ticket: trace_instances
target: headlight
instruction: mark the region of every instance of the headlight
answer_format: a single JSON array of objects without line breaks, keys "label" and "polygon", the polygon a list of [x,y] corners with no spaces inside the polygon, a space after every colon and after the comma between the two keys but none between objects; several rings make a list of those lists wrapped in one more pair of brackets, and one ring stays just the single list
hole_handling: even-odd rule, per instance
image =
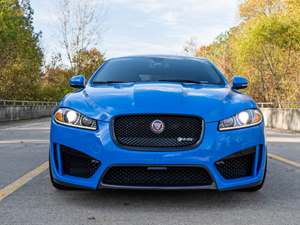
[{"label": "headlight", "polygon": [[220,120],[219,126],[219,130],[221,131],[225,130],[229,130],[243,128],[252,126],[257,125],[262,122],[263,117],[260,111],[256,109],[249,109],[251,110],[246,110],[239,113],[234,116],[221,121]]},{"label": "headlight", "polygon": [[96,120],[94,120],[83,115],[73,110],[66,108],[59,108],[55,113],[54,118],[57,123],[63,124],[69,126],[75,127],[92,130],[96,130],[97,129]]}]

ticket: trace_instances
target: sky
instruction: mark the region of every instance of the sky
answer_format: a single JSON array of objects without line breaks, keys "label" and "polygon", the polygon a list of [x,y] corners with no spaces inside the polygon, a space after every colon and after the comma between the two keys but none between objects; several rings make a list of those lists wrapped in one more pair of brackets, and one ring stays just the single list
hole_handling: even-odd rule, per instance
[{"label": "sky", "polygon": [[[104,0],[105,15],[102,19],[101,23],[103,27],[103,31],[102,36],[96,47],[105,53],[106,58],[139,54],[183,54],[183,49],[185,45],[191,38],[195,39],[198,44],[207,44],[213,41],[216,36],[238,23],[238,17],[237,13],[239,0]],[[53,54],[59,52],[64,53],[59,43],[58,24],[57,16],[58,12],[57,3],[58,0],[31,0],[32,7],[34,10],[34,23],[35,31],[42,31],[42,36],[41,43],[47,59]],[[80,0],[87,1],[91,4],[95,4],[95,0]]]}]

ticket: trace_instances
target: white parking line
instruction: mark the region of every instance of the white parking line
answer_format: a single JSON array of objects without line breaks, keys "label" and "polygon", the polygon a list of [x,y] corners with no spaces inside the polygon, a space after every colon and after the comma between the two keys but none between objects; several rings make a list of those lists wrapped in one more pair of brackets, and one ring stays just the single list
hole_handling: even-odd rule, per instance
[{"label": "white parking line", "polygon": [[297,168],[300,169],[300,163],[287,159],[281,156],[270,153],[268,153],[268,157],[274,160],[276,160],[289,165]]},{"label": "white parking line", "polygon": [[49,140],[34,140],[24,139],[21,139],[17,140],[0,140],[0,144],[48,144],[49,142]]},{"label": "white parking line", "polygon": [[272,142],[277,143],[300,143],[300,138],[298,137],[268,137],[266,138],[267,142],[272,143]]},{"label": "white parking line", "polygon": [[20,131],[25,130],[33,130],[31,131],[38,130],[50,130],[50,128],[48,127],[15,127],[11,128],[5,128],[1,130],[17,131],[20,130]]}]

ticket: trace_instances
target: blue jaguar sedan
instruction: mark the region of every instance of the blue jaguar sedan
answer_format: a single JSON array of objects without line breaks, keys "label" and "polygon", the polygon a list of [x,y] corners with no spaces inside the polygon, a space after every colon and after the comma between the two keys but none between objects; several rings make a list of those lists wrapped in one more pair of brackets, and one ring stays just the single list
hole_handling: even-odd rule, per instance
[{"label": "blue jaguar sedan", "polygon": [[114,188],[135,189],[203,189],[230,190],[237,189],[249,191],[256,191],[262,188],[265,179],[267,163],[267,153],[265,141],[263,116],[253,99],[238,90],[248,87],[248,80],[236,75],[229,84],[220,71],[208,59],[178,56],[145,55],[108,59],[87,82],[82,74],[70,78],[70,85],[78,89],[64,97],[53,113],[51,124],[50,147],[50,175],[53,186],[59,189],[85,188],[90,189]]}]

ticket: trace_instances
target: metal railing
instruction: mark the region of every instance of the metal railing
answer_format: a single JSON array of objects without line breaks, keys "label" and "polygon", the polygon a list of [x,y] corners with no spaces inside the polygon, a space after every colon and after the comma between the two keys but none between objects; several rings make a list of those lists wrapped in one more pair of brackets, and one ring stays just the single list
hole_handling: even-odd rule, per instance
[{"label": "metal railing", "polygon": [[56,102],[42,101],[31,101],[15,100],[0,100],[0,106],[55,106],[59,103]]},{"label": "metal railing", "polygon": [[300,108],[300,102],[280,102],[280,106],[277,105],[279,104],[272,102],[259,102],[257,103],[258,107],[263,108]]},{"label": "metal railing", "polygon": [[[58,104],[58,102],[45,101],[32,101],[14,100],[0,100],[0,106],[57,106]],[[300,102],[280,102],[281,108],[300,108]],[[277,104],[273,102],[258,102],[257,105],[261,108],[278,108]]]}]

